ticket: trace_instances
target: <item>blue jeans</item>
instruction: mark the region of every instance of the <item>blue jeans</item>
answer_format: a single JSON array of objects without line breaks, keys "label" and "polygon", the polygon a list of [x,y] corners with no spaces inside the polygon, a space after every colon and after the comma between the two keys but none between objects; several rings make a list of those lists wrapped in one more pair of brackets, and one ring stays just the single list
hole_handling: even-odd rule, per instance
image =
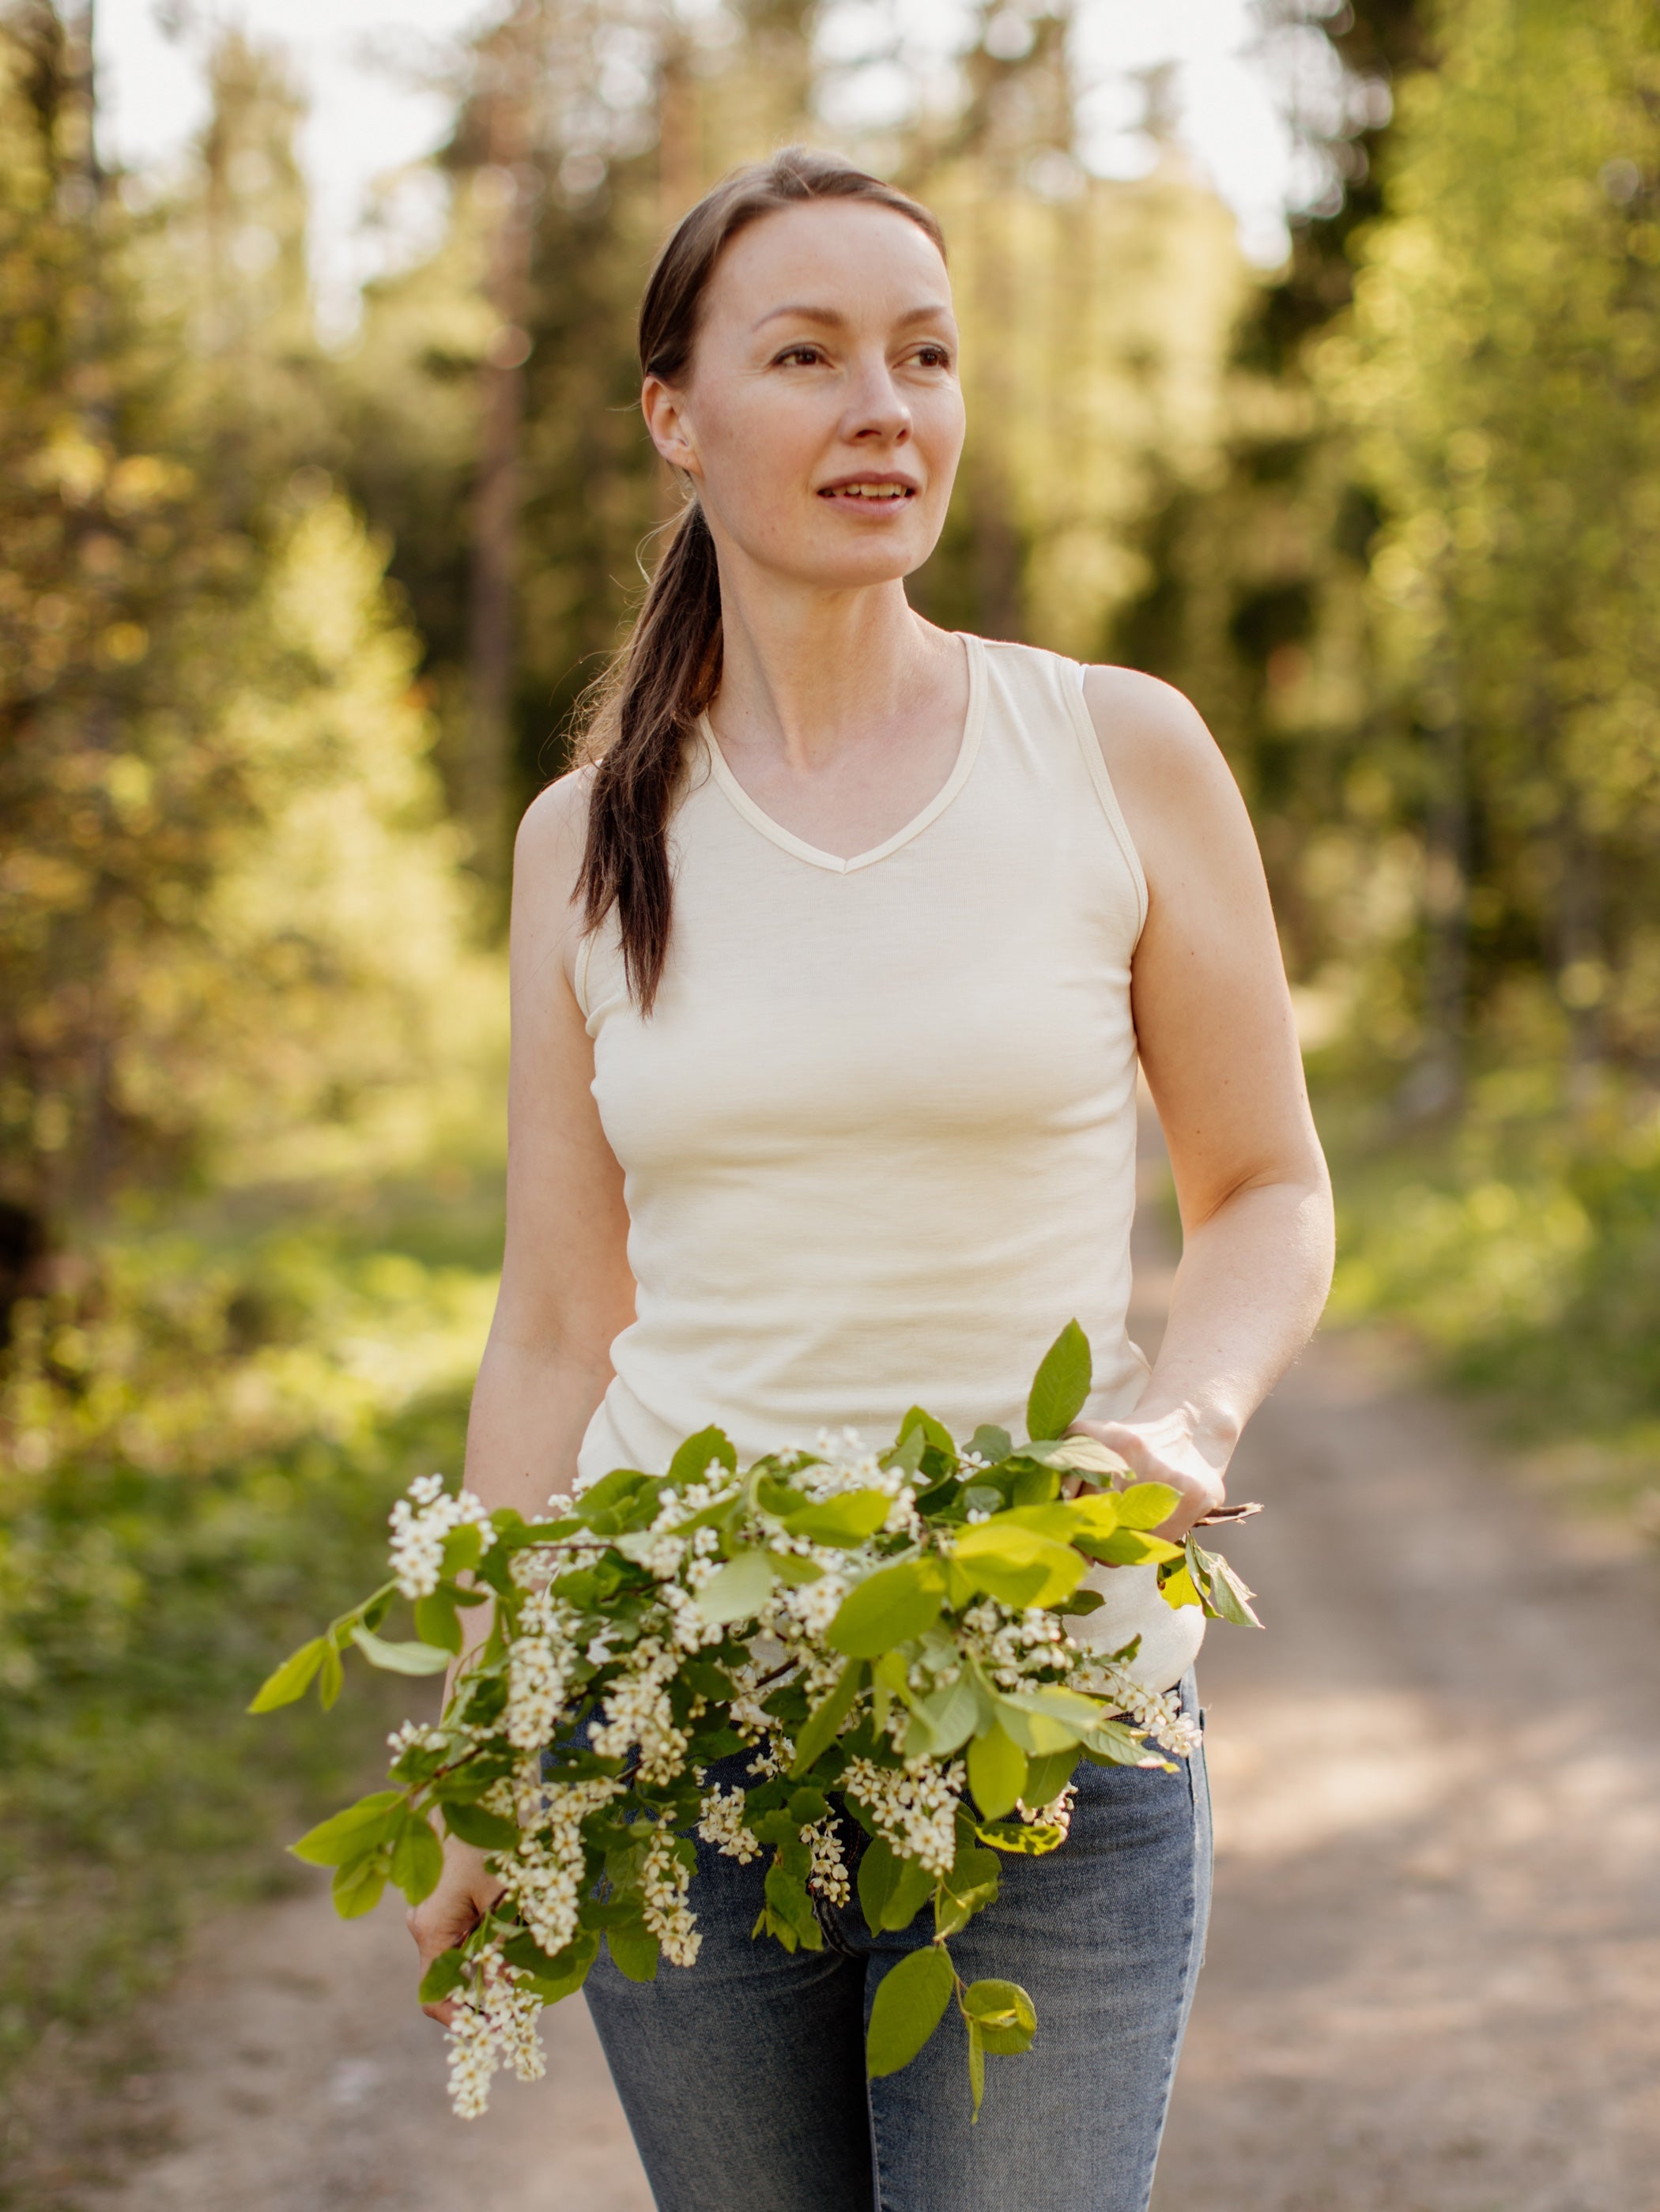
[{"label": "blue jeans", "polygon": [[[959,1975],[1016,1979],[1031,1993],[1040,2025],[1030,2052],[988,2059],[985,2102],[971,2127],[964,2031],[953,2007],[920,2057],[897,2074],[866,2081],[862,2041],[875,1985],[897,1959],[930,1940],[933,1916],[926,1906],[906,1932],[870,1935],[857,1905],[818,1907],[825,1948],[789,1955],[770,1938],[751,1941],[768,1857],[742,1866],[701,1843],[690,1898],[704,1940],[692,1970],[660,1965],[651,1984],[626,1980],[602,1952],[586,1984],[588,2003],[660,2212],[1145,2212],[1183,2035],[1201,1959],[1211,1887],[1209,1801],[1201,1751],[1171,1773],[1082,1764],[1069,1839],[1047,1857],[1004,1857],[1000,1896],[949,1943]],[[845,1820],[842,1844],[851,1869],[864,1844],[864,1832]],[[743,1756],[710,1771],[727,1786],[745,1776]],[[1184,1709],[1195,1710],[1192,1675],[1180,1687]]]}]

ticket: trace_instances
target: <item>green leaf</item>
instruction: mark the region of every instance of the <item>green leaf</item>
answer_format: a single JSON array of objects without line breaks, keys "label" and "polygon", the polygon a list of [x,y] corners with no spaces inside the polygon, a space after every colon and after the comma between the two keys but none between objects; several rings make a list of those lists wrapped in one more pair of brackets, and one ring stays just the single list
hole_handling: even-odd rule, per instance
[{"label": "green leaf", "polygon": [[967,1762],[970,1784],[976,1802],[987,1820],[999,1820],[1012,1810],[1025,1791],[1028,1770],[1027,1753],[997,1724],[987,1734],[977,1737],[970,1746]]},{"label": "green leaf", "polygon": [[986,1522],[964,1530],[953,1547],[952,1557],[974,1583],[1012,1608],[1052,1604],[1070,1596],[1087,1570],[1085,1560],[1071,1547],[1018,1523],[1012,1514],[1001,1514]]},{"label": "green leaf", "polygon": [[791,1553],[769,1553],[769,1557],[775,1574],[778,1579],[788,1584],[801,1585],[821,1579],[825,1571],[818,1563]]},{"label": "green leaf", "polygon": [[1043,1856],[1059,1848],[1066,1839],[1067,1831],[1056,1825],[1007,1821],[988,1822],[976,1828],[981,1840],[1009,1855]]},{"label": "green leaf", "polygon": [[1076,1749],[1066,1749],[1032,1760],[1021,1797],[1034,1812],[1051,1804],[1069,1784],[1079,1762]]},{"label": "green leaf", "polygon": [[801,1875],[775,1860],[765,1874],[764,1897],[771,1915],[791,1931],[803,1948],[812,1953],[823,1948],[823,1933]]},{"label": "green leaf", "polygon": [[730,1623],[754,1617],[770,1595],[775,1578],[774,1564],[766,1552],[756,1549],[740,1553],[723,1565],[698,1595],[696,1607],[706,1620],[714,1623]]},{"label": "green leaf", "polygon": [[931,1944],[903,1958],[889,1971],[876,1990],[866,2040],[867,2073],[873,2079],[896,2072],[911,2062],[926,2045],[942,2017],[954,1991],[955,1978],[949,1957],[941,1945]]},{"label": "green leaf", "polygon": [[971,2100],[971,2124],[977,2124],[985,2087],[985,2051],[982,2030],[978,2022],[971,2018],[967,2022],[968,2066]]},{"label": "green leaf", "polygon": [[805,1773],[834,1740],[857,1698],[863,1681],[865,1662],[854,1658],[847,1662],[834,1688],[813,1712],[798,1736],[795,1760],[790,1771],[793,1778]]},{"label": "green leaf", "polygon": [[885,1838],[878,1838],[869,1844],[859,1863],[857,1883],[860,1907],[868,1929],[873,1934],[885,1930],[899,1931],[909,1926],[933,1889],[933,1879],[917,1861],[898,1856]]},{"label": "green leaf", "polygon": [[969,1449],[989,1467],[994,1466],[1008,1457],[1012,1449],[1012,1438],[1006,1431],[991,1425],[982,1425],[975,1431]]},{"label": "green leaf", "polygon": [[1143,1481],[1115,1494],[1119,1527],[1146,1530],[1156,1528],[1171,1514],[1180,1502],[1179,1494],[1171,1485]]},{"label": "green leaf", "polygon": [[1027,1434],[1035,1440],[1059,1437],[1079,1415],[1087,1400],[1091,1379],[1091,1358],[1087,1339],[1075,1319],[1067,1323],[1043,1358],[1034,1379],[1027,1409]]},{"label": "green leaf", "polygon": [[411,1905],[419,1904],[435,1889],[444,1870],[442,1845],[426,1816],[409,1813],[397,1834],[391,1858],[391,1879]]},{"label": "green leaf", "polygon": [[1165,1765],[1154,1753],[1150,1756],[1145,1737],[1122,1723],[1104,1719],[1079,1739],[1083,1751],[1094,1763],[1129,1765]]},{"label": "green leaf", "polygon": [[581,1987],[599,1953],[599,1936],[593,1931],[582,1929],[558,1955],[553,1963],[558,1971],[553,1973],[537,1973],[531,1978],[531,1984],[545,2005],[559,2002]]},{"label": "green leaf", "polygon": [[1039,1458],[1048,1466],[1057,1470],[1082,1474],[1095,1480],[1132,1471],[1121,1455],[1093,1437],[1078,1435],[1035,1442],[1027,1448],[1031,1456]]},{"label": "green leaf", "polygon": [[932,1559],[909,1559],[877,1571],[848,1592],[825,1633],[830,1646],[854,1657],[876,1658],[893,1647],[923,1635],[939,1617],[945,1595],[945,1576]]},{"label": "green leaf", "polygon": [[384,1891],[387,1873],[386,1853],[378,1850],[337,1868],[331,1887],[334,1906],[340,1917],[348,1919],[361,1917],[372,1910]]},{"label": "green leaf", "polygon": [[926,1443],[926,1439],[920,1427],[902,1431],[899,1439],[880,1458],[878,1464],[885,1468],[897,1468],[914,1479],[918,1474]]},{"label": "green leaf", "polygon": [[1111,1565],[1133,1565],[1179,1559],[1182,1555],[1182,1547],[1156,1535],[1122,1528],[1104,1538],[1078,1538],[1079,1547],[1091,1557]]},{"label": "green leaf", "polygon": [[1086,1494],[1069,1502],[1066,1508],[1070,1522],[1068,1540],[1078,1541],[1103,1540],[1116,1533],[1120,1524],[1119,1495],[1108,1490]]},{"label": "green leaf", "polygon": [[461,1572],[472,1571],[478,1566],[483,1554],[483,1530],[476,1523],[467,1522],[451,1529],[446,1536],[441,1558],[441,1572],[444,1577],[452,1579]]},{"label": "green leaf", "polygon": [[965,1672],[952,1684],[915,1702],[903,1752],[906,1758],[924,1754],[942,1759],[958,1748],[974,1731],[981,1717],[981,1700],[970,1675]]},{"label": "green leaf", "polygon": [[319,1681],[319,1701],[325,1710],[331,1709],[341,1693],[344,1680],[344,1668],[337,1650],[331,1642],[326,1646],[322,1661]]},{"label": "green leaf", "polygon": [[1185,1562],[1174,1573],[1162,1574],[1159,1580],[1159,1591],[1165,1602],[1175,1610],[1188,1606],[1205,1610],[1204,1598]]},{"label": "green leaf", "polygon": [[415,1629],[423,1644],[442,1650],[455,1656],[462,1650],[462,1632],[453,1595],[448,1589],[441,1589],[416,1601],[413,1610]]},{"label": "green leaf", "polygon": [[1187,1557],[1195,1581],[1199,1583],[1216,1616],[1237,1625],[1262,1626],[1250,1601],[1256,1593],[1249,1588],[1219,1554],[1205,1552],[1190,1534],[1187,1540]]},{"label": "green leaf", "polygon": [[325,1638],[319,1637],[299,1648],[267,1678],[246,1709],[251,1715],[272,1711],[302,1697],[323,1663],[329,1647]]},{"label": "green leaf", "polygon": [[1073,1596],[1052,1608],[1056,1613],[1068,1617],[1085,1617],[1101,1607],[1106,1601],[1099,1590],[1080,1587]]},{"label": "green leaf", "polygon": [[1044,1755],[1066,1750],[1100,1722],[1106,1710],[1101,1701],[1058,1686],[1044,1686],[1031,1691],[999,1693],[994,1700],[999,1719],[1007,1733],[1032,1756]]},{"label": "green leaf", "polygon": [[360,1625],[351,1630],[351,1639],[373,1665],[381,1669],[412,1676],[422,1676],[441,1673],[448,1668],[451,1653],[423,1642],[389,1642]]},{"label": "green leaf", "polygon": [[784,1524],[790,1533],[818,1543],[848,1547],[862,1543],[881,1528],[894,1504],[885,1492],[868,1488],[848,1492],[792,1512],[784,1517]]},{"label": "green leaf", "polygon": [[583,1492],[575,1502],[575,1516],[585,1522],[591,1522],[593,1516],[611,1511],[631,1498],[642,1485],[654,1480],[640,1470],[623,1468],[610,1471]]},{"label": "green leaf", "polygon": [[636,1925],[629,1929],[610,1928],[605,1930],[605,1942],[614,1963],[626,1978],[639,1983],[651,1983],[655,1978],[660,1950],[660,1940]]},{"label": "green leaf", "polygon": [[511,1850],[520,1843],[520,1832],[517,1823],[475,1804],[444,1802],[441,1808],[447,1831],[464,1842],[483,1850]]},{"label": "green leaf", "polygon": [[935,1932],[943,1938],[956,1933],[973,1915],[995,1901],[1000,1883],[1000,1864],[994,1850],[976,1847],[959,1851],[955,1864],[940,1883],[935,1900]]},{"label": "green leaf", "polygon": [[1032,1999],[1020,1985],[1002,1979],[982,1978],[968,1985],[960,2001],[966,2017],[978,2027],[986,2050],[994,2055],[1015,2055],[1031,2048],[1037,2021]]},{"label": "green leaf", "polygon": [[419,1984],[417,1996],[422,2003],[441,2003],[462,1985],[465,1978],[465,1961],[462,1951],[458,1948],[441,1952],[427,1968]]},{"label": "green leaf", "polygon": [[710,1425],[689,1437],[676,1450],[667,1469],[666,1481],[683,1496],[687,1488],[703,1480],[711,1462],[717,1462],[729,1474],[737,1472],[737,1453],[727,1434],[717,1426]]},{"label": "green leaf", "polygon": [[958,1463],[957,1446],[949,1431],[941,1423],[919,1406],[913,1405],[907,1412],[901,1425],[897,1440],[902,1441],[915,1429],[920,1428],[923,1435],[925,1449],[931,1449],[940,1453],[953,1469]]},{"label": "green leaf", "polygon": [[390,1839],[406,1800],[404,1791],[386,1790],[374,1793],[313,1827],[289,1848],[291,1854],[311,1864],[341,1867]]}]

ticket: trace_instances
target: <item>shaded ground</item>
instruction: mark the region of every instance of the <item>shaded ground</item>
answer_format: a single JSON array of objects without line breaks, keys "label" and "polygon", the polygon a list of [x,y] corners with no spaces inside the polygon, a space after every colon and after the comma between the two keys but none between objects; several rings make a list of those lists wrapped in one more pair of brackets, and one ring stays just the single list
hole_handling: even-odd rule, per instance
[{"label": "shaded ground", "polygon": [[[1156,2212],[1660,2212],[1660,1575],[1608,1539],[1566,1536],[1509,1473],[1489,1466],[1451,1410],[1413,1391],[1373,1339],[1320,1343],[1256,1420],[1231,1486],[1273,1510],[1229,1539],[1228,1553],[1261,1592],[1271,1632],[1213,1631],[1203,1671],[1219,1849],[1216,1915],[1156,2200]],[[586,2017],[571,2003],[549,2017],[550,2079],[534,2090],[504,2082],[488,2119],[464,2127],[446,2110],[441,2038],[411,2008],[412,1960],[395,1911],[344,1929],[316,1893],[219,1923],[156,2014],[134,2089],[54,2124],[60,2147],[26,2202],[100,2212],[648,2212],[649,2202]],[[1144,1278],[1143,1338],[1155,1332],[1157,1271]],[[77,2182],[96,2146],[111,2179]]]}]

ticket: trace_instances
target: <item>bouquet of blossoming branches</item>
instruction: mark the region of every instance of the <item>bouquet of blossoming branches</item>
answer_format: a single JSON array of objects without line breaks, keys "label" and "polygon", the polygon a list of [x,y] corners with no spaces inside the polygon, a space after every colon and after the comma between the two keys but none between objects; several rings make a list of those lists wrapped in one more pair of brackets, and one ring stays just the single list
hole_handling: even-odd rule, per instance
[{"label": "bouquet of blossoming branches", "polygon": [[[256,1712],[299,1698],[315,1680],[325,1706],[339,1694],[345,1650],[409,1675],[441,1672],[463,1647],[459,1610],[493,1603],[490,1631],[461,1667],[439,1724],[407,1724],[392,1737],[392,1785],[324,1822],[292,1847],[301,1858],[334,1869],[333,1897],[344,1917],[368,1911],[389,1879],[416,1903],[440,1880],[442,1829],[485,1850],[503,1891],[488,1917],[426,1972],[423,2001],[453,1998],[450,2090],[459,2113],[481,2113],[497,2064],[539,2077],[538,2012],[580,1988],[603,1940],[621,1972],[641,1980],[696,1962],[693,1832],[741,1863],[770,1853],[757,1934],[816,1951],[824,1941],[812,1896],[850,1899],[834,1799],[873,1838],[858,1863],[857,1894],[871,1929],[902,1929],[930,1904],[934,1939],[889,1969],[874,1997],[866,2055],[873,2076],[908,2064],[955,2001],[967,2026],[971,2100],[978,2113],[986,2055],[1028,2049],[1037,2025],[1031,1998],[1013,1982],[958,1979],[947,1940],[998,1895],[1000,1853],[1047,1853],[1065,1841],[1078,1760],[1157,1766],[1195,1747],[1194,1723],[1125,1672],[1137,1644],[1107,1656],[1073,1642],[1067,1624],[1102,1601],[1079,1586],[1091,1562],[1156,1565],[1165,1601],[1250,1622],[1250,1593],[1217,1555],[1151,1534],[1177,1503],[1169,1486],[1140,1481],[1063,1498],[1067,1476],[1108,1486],[1130,1471],[1096,1441],[1063,1436],[1087,1399],[1090,1347],[1073,1322],[1043,1360],[1028,1404],[1028,1442],[983,1426],[964,1448],[919,1407],[879,1454],[848,1432],[738,1468],[731,1443],[714,1427],[688,1438],[662,1475],[615,1470],[533,1523],[423,1478],[392,1512],[392,1581],[289,1658],[254,1698]],[[417,1641],[386,1641],[378,1632],[398,1596],[412,1601]],[[711,1765],[747,1749],[747,1784],[723,1791],[707,1780]]]}]

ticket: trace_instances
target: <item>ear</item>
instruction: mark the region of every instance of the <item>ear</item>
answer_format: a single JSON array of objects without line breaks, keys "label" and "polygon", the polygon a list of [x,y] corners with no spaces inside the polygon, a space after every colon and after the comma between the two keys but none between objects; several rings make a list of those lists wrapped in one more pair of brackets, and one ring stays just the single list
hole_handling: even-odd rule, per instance
[{"label": "ear", "polygon": [[697,478],[701,474],[696,441],[684,394],[655,375],[648,375],[643,381],[641,403],[648,429],[658,453],[670,465]]}]

